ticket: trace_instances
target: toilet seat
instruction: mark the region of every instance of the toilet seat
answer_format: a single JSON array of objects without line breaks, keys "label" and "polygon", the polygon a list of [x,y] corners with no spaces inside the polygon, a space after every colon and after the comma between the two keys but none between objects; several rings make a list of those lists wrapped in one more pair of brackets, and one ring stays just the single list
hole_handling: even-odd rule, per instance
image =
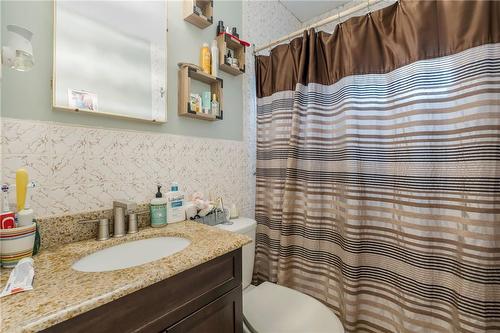
[{"label": "toilet seat", "polygon": [[259,333],[302,333],[306,332],[311,333],[343,333],[344,329],[340,321],[330,309],[320,302],[309,296],[289,288],[280,286],[269,282],[265,282],[243,294],[243,312],[246,319],[255,331]]}]

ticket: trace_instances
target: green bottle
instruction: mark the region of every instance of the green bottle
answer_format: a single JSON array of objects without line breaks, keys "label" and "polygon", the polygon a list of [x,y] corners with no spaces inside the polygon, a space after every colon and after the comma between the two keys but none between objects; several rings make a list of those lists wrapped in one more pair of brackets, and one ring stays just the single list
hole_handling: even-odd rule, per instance
[{"label": "green bottle", "polygon": [[155,198],[151,200],[150,204],[150,208],[151,226],[154,227],[161,227],[167,225],[167,199],[162,196],[161,189],[161,185],[157,185],[158,191],[155,196]]}]

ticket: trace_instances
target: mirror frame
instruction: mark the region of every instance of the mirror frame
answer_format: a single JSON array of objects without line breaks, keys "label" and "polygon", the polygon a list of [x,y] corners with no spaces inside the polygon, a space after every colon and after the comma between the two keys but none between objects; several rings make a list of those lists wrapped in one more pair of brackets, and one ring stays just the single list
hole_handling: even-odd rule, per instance
[{"label": "mirror frame", "polygon": [[122,115],[117,113],[102,111],[97,112],[72,108],[68,106],[56,105],[56,46],[57,40],[56,36],[57,18],[57,2],[62,0],[53,0],[53,38],[52,67],[53,66],[51,83],[52,95],[52,107],[53,111],[61,111],[75,113],[80,113],[92,115],[101,115],[121,119],[125,119],[160,124],[166,123],[168,119],[168,90],[168,53],[168,0],[163,0],[165,4],[165,17],[166,21],[165,42],[165,95],[164,102],[165,106],[164,111],[164,120],[150,119],[132,116]]}]

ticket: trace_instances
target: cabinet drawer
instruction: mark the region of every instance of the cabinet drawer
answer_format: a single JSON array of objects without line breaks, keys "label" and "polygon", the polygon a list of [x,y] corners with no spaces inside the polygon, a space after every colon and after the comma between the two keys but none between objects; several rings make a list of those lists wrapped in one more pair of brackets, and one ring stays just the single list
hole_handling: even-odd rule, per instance
[{"label": "cabinet drawer", "polygon": [[242,333],[242,300],[241,295],[242,291],[240,286],[207,305],[164,331],[166,333]]},{"label": "cabinet drawer", "polygon": [[159,332],[195,312],[235,288],[241,285],[241,248],[178,274],[174,276],[94,309],[68,320],[46,329],[45,332]]}]

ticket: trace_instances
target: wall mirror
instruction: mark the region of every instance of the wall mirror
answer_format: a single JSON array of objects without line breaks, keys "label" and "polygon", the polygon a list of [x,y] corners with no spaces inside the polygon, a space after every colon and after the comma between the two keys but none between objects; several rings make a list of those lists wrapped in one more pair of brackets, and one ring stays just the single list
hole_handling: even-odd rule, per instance
[{"label": "wall mirror", "polygon": [[166,72],[167,6],[166,1],[70,1],[60,0],[54,2],[54,45],[53,78],[53,106],[55,110],[74,111],[131,118],[156,122],[166,122]]}]

